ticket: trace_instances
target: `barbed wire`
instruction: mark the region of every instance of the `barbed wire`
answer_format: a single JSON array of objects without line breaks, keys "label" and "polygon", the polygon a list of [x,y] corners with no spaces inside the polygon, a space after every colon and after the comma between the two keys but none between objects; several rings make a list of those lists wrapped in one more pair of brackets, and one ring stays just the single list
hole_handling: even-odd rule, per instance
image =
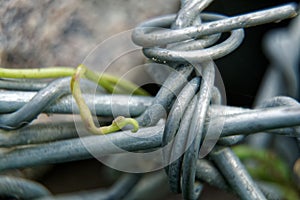
[{"label": "barbed wire", "polygon": [[[86,93],[87,104],[95,114],[110,117],[115,115],[134,116],[142,128],[130,138],[130,130],[104,135],[78,137],[75,123],[64,122],[48,125],[44,123],[30,124],[40,113],[59,113],[68,114],[79,111],[73,108],[74,100],[71,99],[69,86],[70,78],[59,79],[49,83],[29,80],[16,81],[4,79],[0,81],[0,88],[13,91],[3,91],[0,96],[0,145],[0,171],[86,159],[94,157],[86,147],[87,143],[98,156],[103,156],[121,153],[125,150],[131,152],[148,151],[163,147],[161,158],[156,158],[164,164],[171,191],[181,193],[184,199],[198,199],[203,187],[203,182],[234,193],[242,199],[281,199],[285,195],[277,191],[276,187],[253,180],[245,167],[230,146],[245,140],[245,136],[265,131],[270,135],[280,135],[293,137],[300,140],[300,105],[294,98],[270,95],[265,101],[260,100],[255,109],[248,109],[221,105],[222,95],[215,85],[215,66],[213,59],[220,58],[236,49],[242,42],[244,35],[243,28],[280,20],[297,16],[296,4],[290,4],[234,17],[227,17],[215,14],[200,13],[213,1],[210,0],[182,0],[182,6],[177,15],[168,15],[144,22],[134,30],[132,38],[135,43],[142,46],[144,54],[153,61],[167,64],[174,69],[163,84],[155,97],[95,94],[93,100]],[[53,196],[44,188],[37,183],[19,178],[0,176],[0,195],[9,196],[26,199],[36,198],[47,199],[124,199],[135,188],[139,188],[141,180],[150,178],[139,174],[130,174],[123,178],[107,191],[98,190],[87,193],[68,194],[61,196]],[[285,88],[290,88],[289,92],[296,98],[299,93],[299,74],[293,74],[293,78]],[[294,51],[292,66],[299,64],[299,51]],[[299,29],[292,28],[298,24],[299,17],[291,28],[297,36],[292,39],[299,39]],[[280,57],[273,53],[275,63],[281,63],[286,57]],[[210,127],[221,127],[217,135],[211,134]],[[231,32],[228,38],[220,42],[222,32]],[[288,79],[291,73],[287,72],[283,76]],[[84,82],[83,85],[88,89],[90,83]],[[159,121],[164,117],[166,121]],[[112,144],[120,148],[115,148]]]}]

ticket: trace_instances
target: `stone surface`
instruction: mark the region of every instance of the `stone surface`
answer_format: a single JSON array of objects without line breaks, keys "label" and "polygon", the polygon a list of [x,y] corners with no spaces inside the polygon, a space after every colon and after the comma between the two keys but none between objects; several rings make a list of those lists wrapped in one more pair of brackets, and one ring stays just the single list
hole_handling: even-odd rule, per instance
[{"label": "stone surface", "polygon": [[57,65],[62,66],[77,66],[95,46],[110,36],[135,27],[139,23],[152,17],[168,13],[174,13],[178,10],[179,2],[178,0],[108,0],[66,0],[62,1],[46,0],[41,1],[9,0],[2,0],[0,3],[0,14],[1,18],[0,27],[0,67],[23,68],[44,67]]}]

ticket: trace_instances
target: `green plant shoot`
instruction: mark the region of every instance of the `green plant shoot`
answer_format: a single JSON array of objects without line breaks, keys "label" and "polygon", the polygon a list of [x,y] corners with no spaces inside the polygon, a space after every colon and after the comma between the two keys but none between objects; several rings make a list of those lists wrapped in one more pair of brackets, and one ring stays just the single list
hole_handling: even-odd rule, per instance
[{"label": "green plant shoot", "polygon": [[130,118],[126,118],[122,116],[117,117],[112,123],[110,126],[96,127],[95,123],[94,123],[92,114],[85,102],[82,96],[82,95],[79,82],[82,77],[86,76],[87,72],[87,68],[83,65],[79,65],[76,71],[73,75],[71,81],[70,88],[71,86],[71,91],[79,108],[80,114],[85,126],[91,133],[96,134],[105,134],[109,133],[114,132],[121,129],[125,126],[129,124],[130,124],[134,127],[132,131],[132,132],[136,132],[137,131],[139,127],[138,122],[134,119]]},{"label": "green plant shoot", "polygon": [[148,96],[149,93],[131,82],[109,74],[100,74],[92,71],[82,64],[75,69],[70,67],[55,67],[36,69],[14,69],[0,68],[0,77],[5,78],[29,78],[33,79],[54,78],[66,77],[70,76],[72,77],[70,86],[72,94],[79,108],[80,115],[86,127],[91,133],[96,134],[105,134],[117,131],[121,129],[127,125],[132,125],[133,127],[132,132],[136,132],[139,127],[138,123],[135,119],[127,118],[120,116],[113,120],[112,124],[110,126],[96,127],[91,113],[82,96],[80,88],[80,78],[85,78],[90,80],[98,84],[111,93],[120,93],[129,94],[144,95]]}]

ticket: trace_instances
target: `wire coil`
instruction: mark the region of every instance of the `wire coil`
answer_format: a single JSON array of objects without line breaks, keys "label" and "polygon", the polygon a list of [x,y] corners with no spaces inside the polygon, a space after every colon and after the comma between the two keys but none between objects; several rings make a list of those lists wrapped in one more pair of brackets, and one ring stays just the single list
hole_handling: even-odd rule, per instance
[{"label": "wire coil", "polygon": [[[234,191],[241,199],[278,199],[284,196],[273,188],[258,182],[251,177],[245,167],[229,146],[244,140],[246,135],[264,131],[276,135],[290,136],[300,141],[300,103],[289,97],[274,97],[259,103],[255,110],[221,105],[222,95],[215,85],[215,65],[213,61],[232,52],[242,43],[244,36],[244,28],[296,16],[296,4],[290,4],[234,17],[228,17],[216,14],[201,13],[213,0],[182,0],[182,6],[177,14],[159,17],[142,23],[133,31],[132,40],[138,45],[142,46],[144,55],[155,62],[167,64],[173,69],[155,97],[132,97],[129,114],[134,116],[142,127],[135,137],[129,137],[128,131],[107,135],[105,141],[101,135],[78,138],[74,124],[68,123],[27,125],[41,113],[73,113],[70,104],[69,78],[59,79],[49,83],[34,82],[27,80],[20,82],[12,80],[0,80],[1,88],[25,91],[31,90],[39,92],[19,92],[31,100],[7,102],[8,107],[0,113],[0,147],[6,149],[0,152],[0,171],[33,166],[87,159],[93,156],[84,146],[85,142],[94,147],[99,156],[122,153],[105,142],[109,141],[124,150],[131,151],[149,150],[164,147],[162,158],[170,187],[173,192],[182,193],[184,199],[198,199],[205,182],[224,190]],[[33,198],[52,199],[72,199],[76,197],[91,199],[123,199],[136,187],[140,187],[139,180],[145,178],[140,174],[126,176],[109,190],[59,196],[53,196],[42,186],[34,182],[10,177],[0,176],[0,195],[17,197],[27,199]],[[121,109],[108,108],[105,95],[96,94],[97,104],[94,114],[102,113],[105,108],[105,116],[113,116],[113,110],[123,114],[122,106],[127,103],[118,95],[108,103],[117,102]],[[221,124],[221,129],[218,136],[210,135],[209,126]],[[14,97],[8,91],[0,101]],[[230,36],[225,39],[221,38],[223,32],[230,32]],[[167,115],[165,123],[158,122]],[[16,187],[23,189],[18,193]],[[298,90],[296,86],[291,91]]]},{"label": "wire coil", "polygon": [[[178,193],[182,192],[185,199],[197,199],[202,189],[202,185],[196,181],[196,165],[199,155],[200,147],[203,142],[203,136],[205,135],[204,126],[207,111],[210,103],[219,103],[212,100],[212,91],[214,83],[214,67],[213,60],[224,56],[236,49],[241,43],[245,34],[242,29],[234,30],[233,29],[241,28],[273,20],[280,15],[283,16],[289,16],[291,10],[294,10],[294,6],[290,5],[263,11],[251,14],[229,18],[214,14],[199,14],[199,12],[209,5],[209,1],[190,1],[182,3],[182,8],[177,15],[171,15],[157,18],[143,23],[134,30],[132,40],[137,44],[143,46],[143,51],[146,56],[155,62],[164,63],[172,63],[173,66],[186,63],[194,67],[197,74],[201,74],[201,84],[199,78],[195,78],[186,85],[178,96],[168,116],[162,142],[163,147],[173,140],[172,149],[165,151],[164,157],[170,165],[165,168],[168,175],[171,190]],[[265,199],[264,195],[256,185],[241,164],[237,164],[241,167],[237,170],[242,178],[238,181],[229,181],[239,194],[241,196],[247,196],[251,199]],[[229,170],[234,170],[234,162],[239,162],[233,155],[231,151],[227,148],[216,154],[212,153],[212,157],[218,157],[216,164],[225,163]],[[227,31],[231,31],[231,36],[219,44],[215,44],[218,40],[221,33]],[[230,144],[241,141],[244,137],[242,135],[231,138]],[[222,162],[218,162],[221,158],[226,155],[231,156],[232,163],[226,161]],[[197,7],[199,10],[195,10],[193,5],[201,3],[203,7]],[[242,185],[236,184],[245,181]],[[201,24],[203,21],[208,23]],[[188,16],[184,15],[188,12]],[[171,27],[173,29],[165,29]],[[230,174],[227,170],[226,174]]]}]

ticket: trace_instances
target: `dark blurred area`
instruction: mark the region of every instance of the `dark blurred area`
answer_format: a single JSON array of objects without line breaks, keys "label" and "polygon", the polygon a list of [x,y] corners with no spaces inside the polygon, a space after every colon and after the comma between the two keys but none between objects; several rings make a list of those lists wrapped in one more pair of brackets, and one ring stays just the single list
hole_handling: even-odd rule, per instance
[{"label": "dark blurred area", "polygon": [[[269,64],[269,62],[262,48],[262,42],[266,33],[271,30],[288,26],[290,20],[285,20],[278,23],[271,23],[245,29],[245,37],[241,46],[232,53],[220,59],[215,61],[222,76],[225,85],[227,100],[227,104],[231,105],[247,107],[251,107],[265,71]],[[279,5],[292,1],[279,0],[269,1],[270,0],[254,1],[218,0],[220,1],[214,1],[207,10],[210,11],[232,16]]]}]

